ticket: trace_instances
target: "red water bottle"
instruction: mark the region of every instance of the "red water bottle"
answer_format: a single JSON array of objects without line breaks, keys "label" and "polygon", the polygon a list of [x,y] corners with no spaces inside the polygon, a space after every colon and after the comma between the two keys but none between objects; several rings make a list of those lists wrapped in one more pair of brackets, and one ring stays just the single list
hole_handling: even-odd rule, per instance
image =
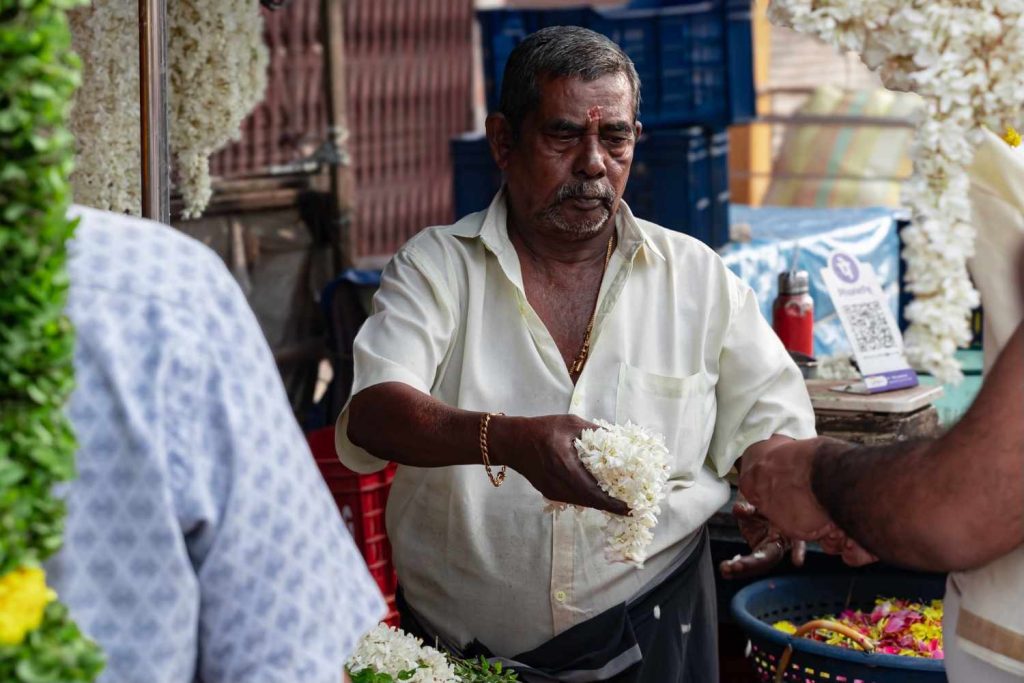
[{"label": "red water bottle", "polygon": [[814,311],[813,300],[809,293],[809,276],[806,270],[790,270],[779,274],[778,278],[779,292],[773,304],[773,328],[787,350],[813,356],[813,331]]}]

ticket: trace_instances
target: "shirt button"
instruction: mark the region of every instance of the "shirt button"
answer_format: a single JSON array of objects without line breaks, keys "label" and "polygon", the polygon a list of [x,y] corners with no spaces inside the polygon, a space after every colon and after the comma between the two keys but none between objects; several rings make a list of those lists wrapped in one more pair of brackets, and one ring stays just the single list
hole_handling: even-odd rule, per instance
[{"label": "shirt button", "polygon": [[571,406],[575,408],[577,408],[581,405],[582,401],[581,399],[578,395],[574,395],[571,400]]},{"label": "shirt button", "polygon": [[560,603],[564,603],[567,598],[567,594],[563,591],[560,590],[555,593],[555,597],[556,601]]}]

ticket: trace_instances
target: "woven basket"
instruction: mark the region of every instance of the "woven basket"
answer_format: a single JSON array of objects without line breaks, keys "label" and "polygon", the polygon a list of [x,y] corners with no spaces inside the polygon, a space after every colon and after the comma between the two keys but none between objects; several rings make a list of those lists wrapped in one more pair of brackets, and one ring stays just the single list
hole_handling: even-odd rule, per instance
[{"label": "woven basket", "polygon": [[822,627],[821,622],[809,624],[825,614],[837,614],[847,608],[871,610],[877,597],[890,596],[927,601],[943,597],[944,585],[941,577],[925,576],[848,575],[825,577],[782,577],[759,581],[740,590],[732,600],[732,613],[750,639],[749,655],[760,680],[811,683],[938,683],[946,681],[943,661],[899,656],[843,648],[787,634],[771,626],[784,619],[796,624],[808,624],[810,630]]}]

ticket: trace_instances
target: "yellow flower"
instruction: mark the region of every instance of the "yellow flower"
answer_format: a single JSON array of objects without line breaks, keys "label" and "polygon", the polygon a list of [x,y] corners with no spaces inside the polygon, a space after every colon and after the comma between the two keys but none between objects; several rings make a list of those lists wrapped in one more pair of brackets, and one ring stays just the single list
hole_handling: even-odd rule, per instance
[{"label": "yellow flower", "polygon": [[1012,147],[1017,147],[1021,145],[1022,139],[1021,134],[1014,128],[1008,125],[1002,139]]},{"label": "yellow flower", "polygon": [[0,577],[0,645],[19,645],[24,639],[27,633],[39,627],[42,621],[46,606],[57,598],[56,593],[46,586],[45,574],[40,568],[18,568]]},{"label": "yellow flower", "polygon": [[911,633],[916,640],[924,642],[941,639],[942,635],[942,629],[941,624],[915,623],[910,628]]},{"label": "yellow flower", "polygon": [[779,630],[791,635],[796,633],[797,629],[795,625],[789,621],[784,620],[774,623],[773,626],[775,629]]},{"label": "yellow flower", "polygon": [[923,611],[925,618],[930,621],[941,623],[943,615],[943,604],[941,600],[933,600],[930,606],[925,608]]}]

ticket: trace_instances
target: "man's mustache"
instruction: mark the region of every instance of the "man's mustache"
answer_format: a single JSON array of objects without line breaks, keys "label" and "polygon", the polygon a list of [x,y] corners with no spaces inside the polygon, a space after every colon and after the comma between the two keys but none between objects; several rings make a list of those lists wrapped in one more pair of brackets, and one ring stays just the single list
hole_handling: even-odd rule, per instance
[{"label": "man's mustache", "polygon": [[583,198],[588,199],[600,199],[609,209],[615,198],[614,190],[602,182],[586,181],[565,183],[558,190],[555,198],[557,204],[571,199]]}]

